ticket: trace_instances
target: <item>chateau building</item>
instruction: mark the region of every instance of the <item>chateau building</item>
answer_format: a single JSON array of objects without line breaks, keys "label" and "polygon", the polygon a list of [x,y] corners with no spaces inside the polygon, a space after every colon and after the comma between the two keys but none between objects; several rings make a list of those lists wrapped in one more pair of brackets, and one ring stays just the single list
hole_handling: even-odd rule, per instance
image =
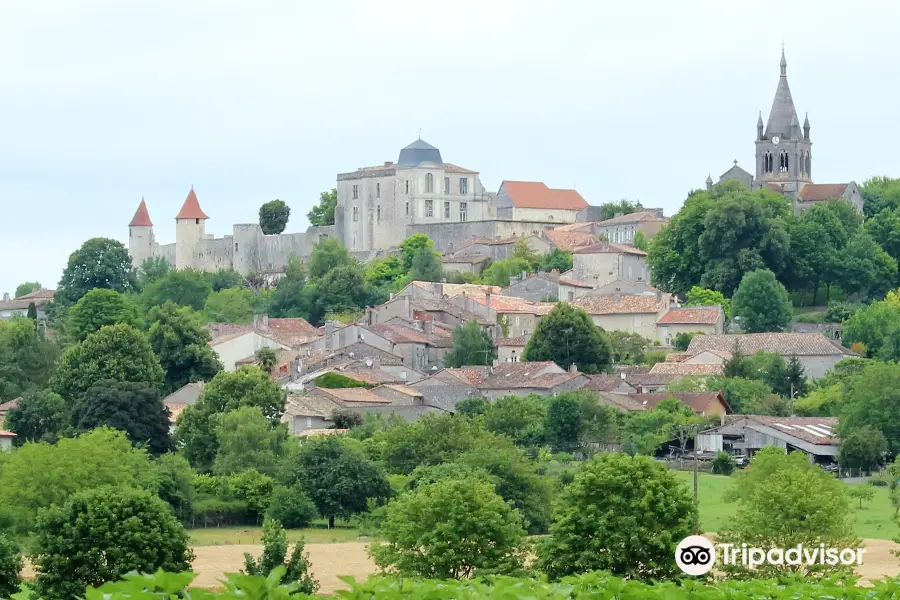
[{"label": "chateau building", "polygon": [[[792,198],[795,214],[817,202],[841,198],[851,203],[861,212],[863,207],[861,194],[855,182],[836,184],[815,184],[812,179],[812,145],[808,115],[801,126],[787,79],[787,64],[783,49],[780,61],[780,74],[768,120],[764,124],[761,111],[757,119],[755,147],[755,176],[739,167],[736,160],[731,168],[720,176],[719,181],[736,180],[753,189],[765,187]],[[713,182],[711,176],[706,179],[707,190],[712,187]]]}]

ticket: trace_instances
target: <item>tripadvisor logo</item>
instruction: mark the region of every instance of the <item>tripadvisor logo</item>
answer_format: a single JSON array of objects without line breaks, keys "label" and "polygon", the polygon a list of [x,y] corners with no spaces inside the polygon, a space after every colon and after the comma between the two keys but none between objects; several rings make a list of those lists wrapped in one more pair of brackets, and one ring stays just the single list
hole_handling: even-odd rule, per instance
[{"label": "tripadvisor logo", "polygon": [[685,574],[695,576],[703,575],[710,571],[717,562],[717,549],[721,556],[723,565],[742,565],[750,569],[764,564],[773,565],[822,565],[835,566],[839,564],[845,566],[862,565],[865,548],[826,548],[823,543],[818,546],[806,547],[801,544],[788,549],[778,548],[763,549],[743,544],[739,546],[734,544],[714,544],[703,536],[693,535],[685,538],[677,546],[675,552],[676,563]]}]

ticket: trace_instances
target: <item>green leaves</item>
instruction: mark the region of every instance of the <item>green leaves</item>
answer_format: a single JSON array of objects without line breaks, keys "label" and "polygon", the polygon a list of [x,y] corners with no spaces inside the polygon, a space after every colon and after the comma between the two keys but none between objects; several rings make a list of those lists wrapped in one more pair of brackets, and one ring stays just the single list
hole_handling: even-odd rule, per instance
[{"label": "green leaves", "polygon": [[740,326],[747,333],[778,331],[784,331],[790,324],[793,313],[793,309],[786,290],[782,284],[777,280],[774,273],[765,269],[759,269],[744,275],[732,300],[734,316],[740,318]]},{"label": "green leaves", "polygon": [[552,361],[566,370],[574,363],[583,373],[598,373],[603,371],[610,365],[612,358],[611,345],[605,332],[594,324],[590,317],[581,309],[561,302],[541,319],[535,332],[529,340],[524,352],[524,358],[528,361]]},{"label": "green leaves", "polygon": [[284,201],[276,199],[263,204],[259,210],[259,224],[262,230],[265,235],[279,234],[283,232],[288,222],[290,215],[290,209]]}]

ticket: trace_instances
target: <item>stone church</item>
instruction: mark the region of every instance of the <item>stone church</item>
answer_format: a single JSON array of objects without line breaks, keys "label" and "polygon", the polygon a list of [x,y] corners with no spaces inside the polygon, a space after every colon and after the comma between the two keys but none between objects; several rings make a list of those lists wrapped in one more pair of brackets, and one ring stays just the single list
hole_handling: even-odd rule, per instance
[{"label": "stone church", "polygon": [[[765,187],[792,198],[795,213],[799,213],[817,202],[841,198],[849,202],[862,213],[863,201],[856,182],[832,184],[814,183],[812,179],[812,157],[809,119],[806,115],[801,126],[787,79],[787,62],[783,50],[780,61],[780,74],[768,120],[764,123],[760,112],[757,123],[755,146],[755,176],[738,166],[737,162],[727,171],[720,176],[719,181],[736,180],[753,189]],[[713,186],[711,175],[706,181],[707,190]]]}]

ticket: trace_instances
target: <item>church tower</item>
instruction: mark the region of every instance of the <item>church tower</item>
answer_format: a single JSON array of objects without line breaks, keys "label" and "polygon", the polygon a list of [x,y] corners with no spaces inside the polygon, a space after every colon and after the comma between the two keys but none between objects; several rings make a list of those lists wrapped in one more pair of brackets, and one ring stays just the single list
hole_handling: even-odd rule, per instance
[{"label": "church tower", "polygon": [[776,186],[785,194],[796,200],[802,188],[811,181],[811,143],[809,135],[809,121],[807,117],[801,127],[791,94],[786,75],[786,58],[782,49],[780,64],[780,76],[772,106],[767,122],[764,126],[760,112],[757,123],[756,154],[756,185],[761,186]]},{"label": "church tower", "polygon": [[195,192],[192,186],[180,211],[176,217],[176,245],[175,268],[180,269],[194,267],[197,263],[196,253],[199,242],[206,239],[205,230],[205,221],[209,218],[201,209]]},{"label": "church tower", "polygon": [[135,268],[140,267],[143,262],[152,257],[155,244],[153,225],[143,197],[129,225],[129,242],[128,246],[129,254],[132,259],[132,263]]}]

